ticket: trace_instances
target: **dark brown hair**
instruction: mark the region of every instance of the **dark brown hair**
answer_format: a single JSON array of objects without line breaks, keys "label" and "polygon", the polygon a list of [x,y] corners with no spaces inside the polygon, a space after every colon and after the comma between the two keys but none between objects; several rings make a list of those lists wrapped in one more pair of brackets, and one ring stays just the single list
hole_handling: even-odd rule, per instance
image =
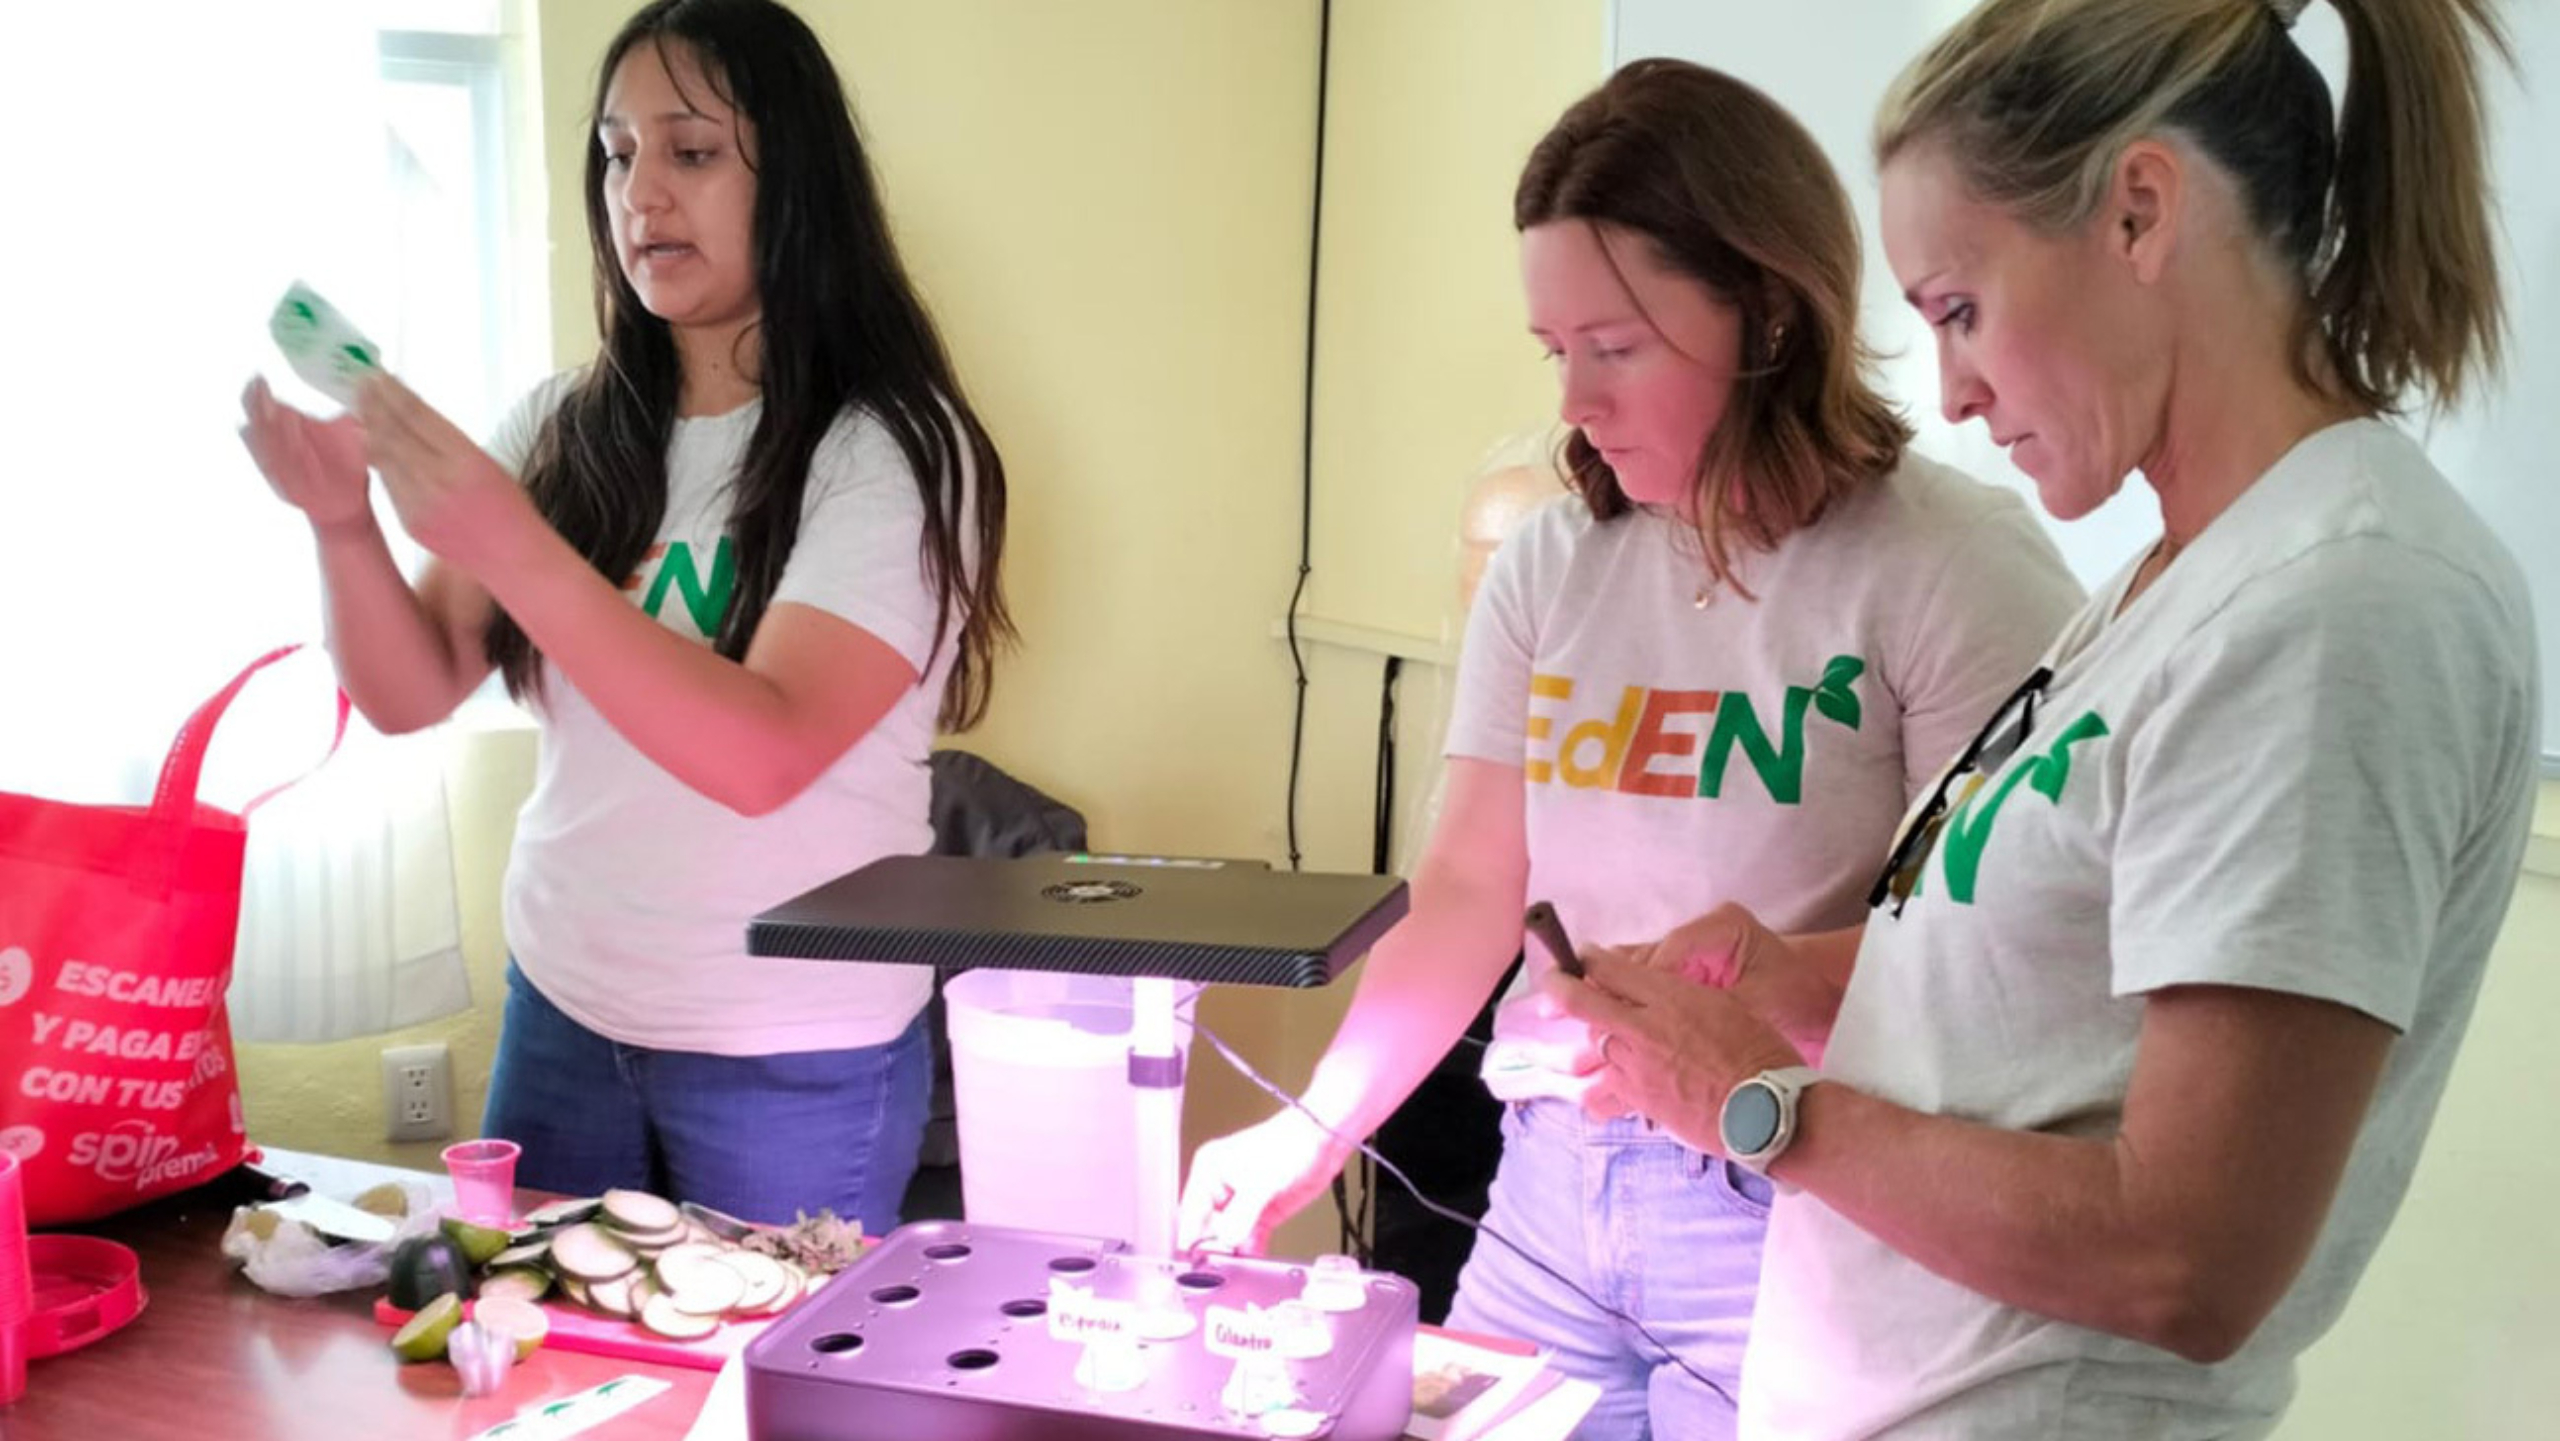
[{"label": "dark brown hair", "polygon": [[[1873,353],[1857,337],[1861,252],[1855,221],[1838,177],[1809,133],[1768,96],[1731,76],[1686,62],[1653,58],[1629,64],[1567,110],[1533,149],[1516,188],[1513,219],[1520,230],[1563,220],[1610,226],[1642,238],[1669,269],[1699,282],[1741,315],[1742,352],[1729,405],[1701,454],[1691,496],[1708,566],[1730,585],[1733,542],[1765,550],[1819,517],[1832,501],[1894,468],[1912,434],[1907,422],[1872,382]],[[1633,508],[1601,455],[1576,431],[1563,446],[1565,478],[1602,521]]]},{"label": "dark brown hair", "polygon": [[2119,159],[2132,141],[2166,131],[2184,135],[2232,177],[2258,238],[2300,281],[2298,376],[2309,389],[2332,388],[2367,411],[2393,411],[2419,386],[2449,406],[2477,371],[2496,369],[2504,330],[2489,207],[2478,49],[2509,53],[2490,0],[2333,0],[2349,41],[2349,78],[2334,126],[2327,84],[2287,31],[2297,0],[2280,11],[2267,0],[1985,0],[1903,73],[1881,107],[1874,141],[1880,164],[1923,140],[1939,145],[1973,195],[2051,233],[2083,224],[2104,198]]},{"label": "dark brown hair", "polygon": [[[764,406],[736,477],[727,528],[738,553],[733,600],[714,640],[719,655],[741,660],[772,599],[798,535],[811,460],[824,437],[848,413],[867,413],[894,438],[923,500],[922,566],[939,608],[932,654],[956,635],[957,651],[940,703],[939,724],[951,731],[973,726],[988,706],[994,655],[1014,634],[998,581],[1006,512],[1005,471],[901,262],[841,83],[819,40],[795,14],[772,0],[656,0],[623,25],[601,62],[592,117],[599,117],[620,60],[641,47],[687,52],[758,137],[753,230],[760,312],[756,363]],[[618,583],[654,541],[667,504],[666,454],[680,392],[680,366],[669,326],[649,312],[622,272],[602,188],[607,157],[591,126],[584,183],[601,353],[542,428],[526,467],[525,484],[538,509],[589,562]],[[540,654],[511,616],[496,613],[485,646],[513,695],[540,687]]]}]

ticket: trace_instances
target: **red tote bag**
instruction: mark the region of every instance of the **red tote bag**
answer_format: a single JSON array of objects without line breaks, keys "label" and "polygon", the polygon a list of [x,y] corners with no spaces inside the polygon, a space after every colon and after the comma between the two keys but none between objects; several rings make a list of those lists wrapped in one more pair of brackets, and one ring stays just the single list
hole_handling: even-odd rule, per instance
[{"label": "red tote bag", "polygon": [[[150,807],[82,805],[0,792],[0,1146],[19,1157],[30,1225],[58,1225],[96,1218],[211,1179],[240,1162],[248,1148],[225,1000],[236,940],[247,816],[271,791],[233,813],[198,803],[195,792],[206,750],[224,712],[253,674],[298,648],[285,647],[256,660],[188,718],[165,760]],[[339,732],[343,736],[348,702],[339,695]]]}]

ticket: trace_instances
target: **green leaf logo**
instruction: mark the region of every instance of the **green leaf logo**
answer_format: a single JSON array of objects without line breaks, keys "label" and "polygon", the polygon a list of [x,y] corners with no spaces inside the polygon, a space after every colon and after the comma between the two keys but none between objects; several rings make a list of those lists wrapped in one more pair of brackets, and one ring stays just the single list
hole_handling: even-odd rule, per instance
[{"label": "green leaf logo", "polygon": [[1862,705],[1850,686],[1865,670],[1864,662],[1854,656],[1842,655],[1833,658],[1826,666],[1813,695],[1814,706],[1825,717],[1851,730],[1859,729],[1862,717]]}]

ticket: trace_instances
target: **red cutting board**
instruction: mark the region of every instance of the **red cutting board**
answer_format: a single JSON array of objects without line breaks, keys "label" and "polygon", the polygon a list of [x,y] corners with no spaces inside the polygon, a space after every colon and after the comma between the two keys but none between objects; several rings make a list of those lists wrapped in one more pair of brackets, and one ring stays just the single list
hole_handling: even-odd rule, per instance
[{"label": "red cutting board", "polygon": [[[549,1318],[551,1328],[545,1344],[564,1349],[612,1357],[716,1371],[776,1318],[724,1321],[714,1333],[700,1340],[682,1341],[662,1336],[635,1323],[566,1303],[538,1302]],[[376,1300],[374,1318],[384,1327],[397,1328],[414,1313],[393,1307],[386,1298]]]}]

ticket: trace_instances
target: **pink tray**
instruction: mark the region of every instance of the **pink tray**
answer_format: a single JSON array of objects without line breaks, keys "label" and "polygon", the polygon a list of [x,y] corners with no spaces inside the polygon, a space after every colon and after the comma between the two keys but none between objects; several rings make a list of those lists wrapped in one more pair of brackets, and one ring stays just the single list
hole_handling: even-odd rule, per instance
[{"label": "pink tray", "polygon": [[84,1347],[129,1323],[148,1302],[140,1282],[138,1256],[118,1242],[83,1235],[38,1233],[27,1238],[27,1251],[33,1298],[22,1341],[28,1359],[43,1358]]}]

